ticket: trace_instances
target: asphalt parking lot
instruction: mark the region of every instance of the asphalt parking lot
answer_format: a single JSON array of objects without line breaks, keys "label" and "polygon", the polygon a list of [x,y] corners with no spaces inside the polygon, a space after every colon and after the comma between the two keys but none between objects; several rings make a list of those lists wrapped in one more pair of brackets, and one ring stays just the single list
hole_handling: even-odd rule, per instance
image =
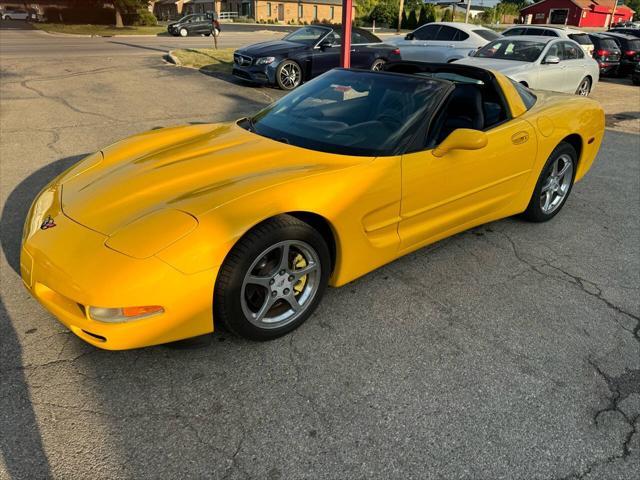
[{"label": "asphalt parking lot", "polygon": [[[629,117],[616,123],[613,110],[600,155],[588,176],[575,187],[564,210],[551,222],[535,225],[511,218],[476,228],[409,255],[342,288],[331,289],[315,315],[291,335],[269,343],[251,343],[221,333],[176,344],[123,352],[97,351],[71,334],[28,295],[18,275],[21,227],[31,200],[44,184],[85,155],[135,132],[175,124],[232,120],[266,105],[282,93],[272,89],[254,88],[162,63],[162,52],[174,46],[138,39],[135,48],[92,38],[77,51],[66,38],[41,37],[40,32],[0,32],[0,208],[1,212],[0,399],[0,478],[37,478],[412,479],[632,479],[640,469],[640,213],[640,133]],[[613,82],[628,116],[640,113],[639,88]],[[593,95],[606,100],[612,96],[601,84]]]}]

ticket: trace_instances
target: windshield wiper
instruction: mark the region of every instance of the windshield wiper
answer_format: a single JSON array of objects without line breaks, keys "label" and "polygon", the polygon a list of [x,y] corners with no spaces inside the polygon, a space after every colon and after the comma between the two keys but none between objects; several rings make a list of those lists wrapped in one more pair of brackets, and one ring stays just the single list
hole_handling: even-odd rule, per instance
[{"label": "windshield wiper", "polygon": [[255,132],[255,125],[253,119],[250,117],[246,117],[243,119],[248,125],[247,131],[248,130],[252,132]]}]

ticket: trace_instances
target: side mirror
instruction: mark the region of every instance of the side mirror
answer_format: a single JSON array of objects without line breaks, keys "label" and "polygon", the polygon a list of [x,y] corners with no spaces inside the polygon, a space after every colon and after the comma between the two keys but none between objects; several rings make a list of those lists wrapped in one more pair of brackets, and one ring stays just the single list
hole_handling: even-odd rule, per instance
[{"label": "side mirror", "polygon": [[461,128],[455,130],[440,143],[432,152],[434,156],[441,157],[453,150],[476,150],[484,148],[488,142],[488,137],[483,131]]},{"label": "side mirror", "polygon": [[405,40],[413,40],[415,38],[413,33],[409,33],[405,36]]},{"label": "side mirror", "polygon": [[545,64],[556,64],[560,63],[560,59],[558,56],[550,55],[546,57],[545,58],[543,62]]}]

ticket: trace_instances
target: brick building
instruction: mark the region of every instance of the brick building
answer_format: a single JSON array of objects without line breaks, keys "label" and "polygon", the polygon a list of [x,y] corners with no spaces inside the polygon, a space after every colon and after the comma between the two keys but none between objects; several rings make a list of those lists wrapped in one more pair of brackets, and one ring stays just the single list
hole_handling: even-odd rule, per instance
[{"label": "brick building", "polygon": [[[520,10],[522,23],[529,24],[562,24],[580,27],[605,27],[621,21],[629,21],[633,17],[634,11],[621,3],[617,5],[616,0],[542,0]],[[615,6],[615,15],[613,11]]]}]

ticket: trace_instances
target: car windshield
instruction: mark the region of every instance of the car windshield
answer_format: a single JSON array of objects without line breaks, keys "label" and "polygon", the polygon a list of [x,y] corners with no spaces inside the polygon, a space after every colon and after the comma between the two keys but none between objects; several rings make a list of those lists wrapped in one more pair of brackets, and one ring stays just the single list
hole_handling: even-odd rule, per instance
[{"label": "car windshield", "polygon": [[408,130],[426,115],[431,115],[437,107],[441,99],[451,87],[451,82],[393,73],[358,71],[335,69],[304,85],[261,111],[254,117],[241,122],[241,126],[262,136],[307,149],[347,155],[372,156],[392,155]]},{"label": "car windshield", "polygon": [[314,44],[317,42],[325,35],[329,32],[330,29],[318,27],[310,26],[308,27],[304,27],[297,30],[284,37],[283,39],[292,42],[300,43],[305,44]]},{"label": "car windshield", "polygon": [[473,56],[478,57],[506,60],[511,60],[525,62],[533,62],[538,59],[546,44],[541,42],[526,40],[514,40],[506,39],[504,40],[498,40],[490,43],[476,52]]}]

